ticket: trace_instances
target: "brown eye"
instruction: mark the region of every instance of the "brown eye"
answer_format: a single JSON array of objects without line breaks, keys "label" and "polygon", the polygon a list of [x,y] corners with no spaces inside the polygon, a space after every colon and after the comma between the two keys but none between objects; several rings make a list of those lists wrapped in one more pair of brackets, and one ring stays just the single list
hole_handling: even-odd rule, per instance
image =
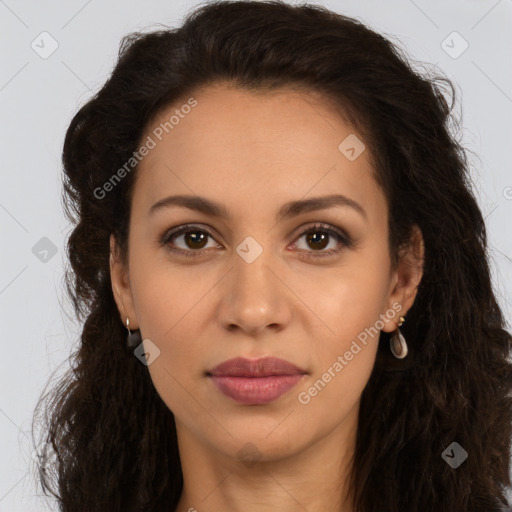
[{"label": "brown eye", "polygon": [[308,244],[312,244],[311,247],[315,249],[320,250],[324,249],[328,245],[329,239],[329,235],[324,233],[320,231],[314,231],[306,234],[306,240]]},{"label": "brown eye", "polygon": [[203,248],[206,244],[208,235],[201,231],[188,231],[184,233],[184,240],[189,249],[199,249]]},{"label": "brown eye", "polygon": [[[298,239],[304,238],[306,247],[298,247],[300,249],[299,254],[303,257],[310,258],[332,256],[340,252],[343,247],[349,248],[354,245],[350,237],[342,231],[324,224],[317,224],[302,232]],[[208,238],[213,238],[213,235],[208,231],[198,226],[190,225],[185,225],[168,232],[161,238],[160,243],[163,246],[167,246],[171,252],[181,255],[194,257],[199,256],[204,252],[203,249],[207,248]],[[326,250],[332,242],[333,246],[330,250]],[[181,237],[182,241],[178,243]],[[293,245],[297,247],[297,243]]]},{"label": "brown eye", "polygon": [[[335,255],[340,252],[343,247],[350,248],[353,244],[351,238],[340,230],[328,226],[323,224],[316,224],[305,231],[299,236],[298,241],[304,237],[306,246],[304,251],[301,251],[301,256],[310,257],[322,257]],[[330,244],[332,240],[334,243],[330,250],[325,250]],[[296,248],[299,244],[295,243]],[[303,247],[297,247],[302,250]]]},{"label": "brown eye", "polygon": [[[176,253],[194,257],[203,251],[200,251],[205,248],[209,238],[213,238],[209,232],[196,226],[186,225],[166,233],[160,241],[162,246],[169,246],[169,250]],[[178,241],[182,238],[181,242]]]}]

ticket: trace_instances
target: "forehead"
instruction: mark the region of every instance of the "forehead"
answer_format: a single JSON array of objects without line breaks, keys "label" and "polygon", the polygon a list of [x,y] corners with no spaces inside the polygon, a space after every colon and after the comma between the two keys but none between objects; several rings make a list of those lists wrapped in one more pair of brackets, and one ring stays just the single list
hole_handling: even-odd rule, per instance
[{"label": "forehead", "polygon": [[150,205],[167,195],[179,193],[195,194],[210,197],[224,203],[234,202],[249,207],[256,198],[261,203],[274,199],[280,203],[309,195],[317,196],[323,193],[342,193],[374,210],[383,199],[381,191],[373,179],[369,155],[360,136],[319,93],[284,88],[272,91],[249,91],[222,84],[215,84],[198,91],[190,96],[196,103],[193,108],[183,108],[190,102],[188,97],[162,110],[146,128],[143,138],[151,137],[155,144],[139,165],[133,203]]}]

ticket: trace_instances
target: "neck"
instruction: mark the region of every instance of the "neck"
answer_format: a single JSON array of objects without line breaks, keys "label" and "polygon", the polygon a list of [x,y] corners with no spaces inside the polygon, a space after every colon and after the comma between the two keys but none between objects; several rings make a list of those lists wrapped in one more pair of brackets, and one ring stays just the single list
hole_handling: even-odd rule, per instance
[{"label": "neck", "polygon": [[265,512],[269,511],[292,512],[302,511],[317,512],[328,510],[339,512],[354,512],[354,507],[349,497],[348,476],[351,469],[357,421],[357,415],[352,415],[325,437],[299,451],[285,457],[263,456],[253,444],[246,444],[243,456],[229,456],[201,443],[190,431],[177,422],[178,441],[184,481],[183,490],[176,512],[217,512],[227,510],[231,512]]}]

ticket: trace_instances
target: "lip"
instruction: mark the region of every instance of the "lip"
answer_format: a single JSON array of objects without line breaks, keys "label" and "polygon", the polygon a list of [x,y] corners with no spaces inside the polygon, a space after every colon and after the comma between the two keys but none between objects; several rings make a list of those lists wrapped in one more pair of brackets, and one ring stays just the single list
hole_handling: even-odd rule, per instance
[{"label": "lip", "polygon": [[220,392],[239,403],[247,405],[260,405],[272,402],[286,393],[296,385],[307,372],[285,360],[273,357],[267,357],[254,360],[239,357],[225,361],[206,373]]}]

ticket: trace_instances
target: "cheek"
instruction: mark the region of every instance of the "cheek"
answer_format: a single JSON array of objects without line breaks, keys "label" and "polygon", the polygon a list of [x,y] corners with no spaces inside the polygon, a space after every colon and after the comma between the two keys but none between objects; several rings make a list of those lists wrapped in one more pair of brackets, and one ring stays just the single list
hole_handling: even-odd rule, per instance
[{"label": "cheek", "polygon": [[160,265],[149,258],[136,260],[134,256],[134,263],[139,267],[131,283],[137,317],[143,337],[151,340],[158,347],[160,354],[148,368],[157,390],[167,397],[178,397],[180,388],[190,389],[192,381],[198,377],[203,369],[196,363],[204,358],[200,344],[201,332],[200,318],[205,317],[205,296],[212,285],[208,282],[191,280],[192,271],[180,271],[167,265]]},{"label": "cheek", "polygon": [[194,316],[202,298],[207,294],[212,285],[209,279],[195,279],[197,272],[193,267],[185,268],[180,268],[167,262],[161,254],[157,256],[149,254],[133,254],[134,267],[136,271],[131,282],[135,307],[140,325],[145,337],[158,339],[163,343],[171,343],[182,324],[190,324],[190,318]]},{"label": "cheek", "polygon": [[206,286],[193,287],[188,284],[177,282],[174,271],[172,279],[167,276],[156,273],[137,287],[137,311],[143,336],[150,339],[159,349],[159,355],[148,367],[155,389],[170,410],[180,417],[191,417],[201,413],[201,409],[195,410],[191,403],[196,403],[190,398],[200,395],[200,384],[203,368],[200,363],[204,358],[205,349],[201,345],[201,329],[198,318],[206,314],[203,308],[205,301],[201,299],[210,287]]},{"label": "cheek", "polygon": [[321,294],[319,285],[315,286],[314,293],[310,287],[309,304],[322,321],[324,328],[313,330],[308,348],[315,364],[315,372],[308,384],[319,381],[317,389],[311,389],[312,397],[317,392],[324,397],[319,402],[334,400],[340,400],[349,404],[361,393],[369,378],[374,365],[382,325],[380,318],[387,300],[388,282],[386,261],[378,261],[360,257],[358,261],[332,272],[330,278],[321,280]]},{"label": "cheek", "polygon": [[313,311],[321,318],[329,329],[322,329],[330,338],[339,340],[339,344],[343,345],[349,340],[354,338],[365,329],[375,325],[388,300],[388,269],[386,261],[378,261],[362,257],[353,258],[353,262],[335,270],[331,270],[317,279],[309,281],[306,295],[308,303]]},{"label": "cheek", "polygon": [[379,341],[380,329],[376,324],[380,314],[383,296],[374,289],[365,286],[364,293],[348,284],[330,289],[329,299],[321,310],[322,319],[329,329],[314,330],[310,338],[310,345],[306,348],[314,365],[312,373],[297,392],[297,401],[310,418],[323,418],[326,424],[335,424],[342,421],[358,402],[373,370]]},{"label": "cheek", "polygon": [[345,307],[331,310],[325,321],[329,326],[328,334],[313,336],[309,350],[311,354],[311,359],[315,362],[314,373],[311,377],[315,382],[318,378],[322,381],[319,385],[326,384],[335,395],[339,394],[337,390],[343,390],[342,396],[349,394],[356,396],[361,391],[370,375],[374,364],[380,334],[379,315],[379,310],[374,301],[353,300],[346,302],[338,302]]}]

